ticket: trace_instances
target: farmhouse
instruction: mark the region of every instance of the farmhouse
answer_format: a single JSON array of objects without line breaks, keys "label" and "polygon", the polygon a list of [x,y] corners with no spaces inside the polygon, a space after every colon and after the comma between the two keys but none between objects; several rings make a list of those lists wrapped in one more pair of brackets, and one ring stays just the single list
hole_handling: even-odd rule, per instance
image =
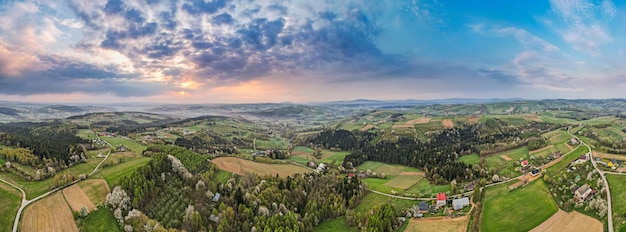
[{"label": "farmhouse", "polygon": [[437,199],[436,206],[438,207],[442,207],[446,205],[446,202],[447,198],[445,194],[443,193],[438,193],[436,196],[436,201]]},{"label": "farmhouse", "polygon": [[429,208],[429,207],[428,203],[424,202],[419,202],[417,206],[418,206],[418,210],[423,213],[424,213],[428,212]]},{"label": "farmhouse", "polygon": [[580,201],[584,201],[589,195],[592,191],[592,190],[588,184],[586,184],[582,186],[575,191],[575,197]]},{"label": "farmhouse", "polygon": [[551,154],[551,158],[554,159],[560,158],[561,154],[561,152],[559,151],[557,151]]},{"label": "farmhouse", "polygon": [[326,170],[327,166],[326,164],[322,163],[320,163],[316,169],[317,172],[322,172]]},{"label": "farmhouse", "polygon": [[528,160],[523,159],[525,160],[521,161],[521,163],[520,163],[522,167],[527,167],[529,164]]},{"label": "farmhouse", "polygon": [[454,210],[458,210],[462,209],[470,204],[469,202],[469,198],[465,197],[462,198],[453,200],[452,202],[453,208]]},{"label": "farmhouse", "polygon": [[579,141],[575,138],[571,138],[570,140],[570,144],[574,145],[578,145],[579,143]]}]

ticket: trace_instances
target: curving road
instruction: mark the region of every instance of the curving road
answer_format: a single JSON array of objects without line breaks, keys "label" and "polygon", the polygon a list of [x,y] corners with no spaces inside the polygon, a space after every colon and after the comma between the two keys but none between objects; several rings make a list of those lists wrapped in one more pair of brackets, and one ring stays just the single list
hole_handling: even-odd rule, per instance
[{"label": "curving road", "polygon": [[[30,200],[26,200],[26,195],[24,190],[17,186],[5,180],[0,178],[0,182],[6,183],[14,188],[18,189],[22,194],[22,200],[21,205],[15,217],[12,232],[17,232],[17,230],[22,212],[28,205],[45,197],[59,190],[72,185],[81,181],[83,179],[77,179],[72,182],[61,187],[56,188],[49,191],[41,195]],[[90,176],[97,172],[98,168],[107,160],[111,153],[113,146],[109,143],[103,140],[104,142],[108,144],[111,148],[105,157],[94,169],[88,176]],[[98,134],[93,131],[96,136],[99,140]]]},{"label": "curving road", "polygon": [[608,231],[610,232],[614,232],[613,220],[612,213],[612,207],[610,191],[608,182],[606,178],[606,173],[602,170],[598,168],[594,158],[593,157],[593,153],[591,147],[582,140],[580,139],[576,136],[572,134],[571,134],[568,129],[567,133],[577,139],[580,143],[588,148],[591,161],[594,168],[600,175],[604,183],[604,187],[606,188],[607,192],[607,197],[608,209],[607,213],[608,219]]}]

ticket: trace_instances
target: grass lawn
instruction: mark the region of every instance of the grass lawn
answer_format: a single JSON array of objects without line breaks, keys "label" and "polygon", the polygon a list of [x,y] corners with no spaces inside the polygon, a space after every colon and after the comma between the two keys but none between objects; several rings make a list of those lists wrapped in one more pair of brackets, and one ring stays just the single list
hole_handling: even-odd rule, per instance
[{"label": "grass lawn", "polygon": [[407,189],[419,182],[423,177],[419,176],[401,175],[400,176],[396,176],[386,183],[383,185],[394,188]]},{"label": "grass lawn", "polygon": [[540,151],[534,152],[532,152],[529,154],[535,157],[546,157],[557,151],[557,150],[554,146],[550,145],[549,147]]},{"label": "grass lawn", "polygon": [[345,216],[344,216],[337,218],[328,220],[319,224],[318,226],[314,227],[313,231],[324,232],[333,232],[337,231],[348,232],[358,232],[358,229],[353,227],[348,226],[345,219]]},{"label": "grass lawn", "polygon": [[611,193],[613,212],[613,216],[615,231],[626,231],[626,201],[623,199],[626,199],[626,176],[622,175],[615,175],[607,174],[606,177],[608,182],[609,182]]},{"label": "grass lawn", "polygon": [[95,139],[96,137],[96,136],[91,130],[87,129],[79,129],[77,132],[77,136],[82,138],[85,139]]},{"label": "grass lawn", "polygon": [[112,166],[100,169],[99,174],[103,176],[110,188],[116,186],[120,179],[124,176],[130,175],[135,169],[148,163],[152,159],[148,157],[140,157]]},{"label": "grass lawn", "polygon": [[557,130],[558,133],[555,134],[547,138],[550,138],[548,139],[551,144],[555,144],[562,143],[569,140],[571,137],[566,131],[562,130]]},{"label": "grass lawn", "polygon": [[0,173],[0,177],[7,181],[12,183],[18,186],[24,190],[26,194],[26,199],[32,199],[48,191],[48,189],[53,183],[54,178],[48,178],[44,180],[28,182],[19,177],[12,173]]},{"label": "grass lawn", "polygon": [[0,199],[2,199],[2,203],[0,205],[0,222],[0,231],[11,231],[16,214],[19,207],[21,203],[21,194],[17,190],[10,186],[4,183],[0,182]]},{"label": "grass lawn", "polygon": [[305,146],[297,146],[292,149],[292,152],[302,151],[307,153],[312,154],[314,150]]},{"label": "grass lawn", "polygon": [[459,161],[460,161],[466,164],[471,165],[476,165],[480,163],[480,157],[478,154],[474,153],[466,155],[459,157]]},{"label": "grass lawn", "polygon": [[391,187],[386,185],[391,179],[395,177],[396,176],[390,176],[386,179],[372,178],[368,178],[362,179],[363,182],[367,184],[369,188],[378,191],[390,194],[392,190],[399,192],[401,192],[405,189]]},{"label": "grass lawn", "polygon": [[113,137],[109,138],[104,136],[100,138],[106,141],[115,147],[120,146],[118,145],[123,145],[128,149],[134,153],[135,155],[140,156],[142,153],[147,147],[147,146],[142,145],[133,140],[120,137]]},{"label": "grass lawn", "polygon": [[590,152],[589,151],[586,146],[580,146],[580,147],[573,151],[571,153],[564,157],[564,159],[552,166],[547,169],[547,171],[552,172],[553,172],[565,169],[568,165],[570,163],[577,159],[582,155],[588,152]]},{"label": "grass lawn", "polygon": [[98,207],[98,210],[92,212],[84,219],[80,223],[80,227],[81,231],[105,232],[117,232],[117,231],[121,232],[123,231],[120,227],[111,211],[103,207]]},{"label": "grass lawn", "polygon": [[220,183],[226,183],[226,181],[232,177],[232,173],[219,169],[217,169],[217,171],[214,176],[213,179]]},{"label": "grass lawn", "polygon": [[565,143],[560,143],[555,145],[556,149],[562,153],[560,154],[564,154],[570,151],[571,151]]},{"label": "grass lawn", "polygon": [[419,202],[416,201],[392,198],[374,193],[369,192],[360,202],[358,206],[355,209],[356,212],[364,213],[368,212],[377,205],[381,205],[387,203],[393,205],[396,211],[399,212],[412,207]]},{"label": "grass lawn", "polygon": [[421,194],[428,193],[430,194],[423,197],[426,197],[433,196],[437,193],[443,193],[451,191],[451,187],[449,184],[441,185],[432,185],[427,179],[423,178],[421,180],[417,182],[418,183],[414,185],[405,191],[407,193]]},{"label": "grass lawn", "polygon": [[538,180],[522,188],[509,192],[507,185],[500,185],[493,187],[485,188],[484,207],[482,214],[481,231],[528,231],[537,226],[552,216],[558,210],[556,205],[542,180]]},{"label": "grass lawn", "polygon": [[417,168],[394,164],[388,164],[380,162],[371,161],[367,161],[357,167],[358,170],[362,170],[365,171],[369,169],[370,170],[377,173],[377,174],[384,173],[389,176],[390,175],[396,176],[403,172],[423,172],[423,171]]},{"label": "grass lawn", "polygon": [[335,152],[327,150],[323,150],[322,152],[323,154],[321,158],[322,159],[317,160],[317,162],[326,163],[332,163],[333,161],[334,160],[337,165],[341,164],[346,156],[351,152],[345,151]]},{"label": "grass lawn", "polygon": [[299,155],[295,156],[291,155],[293,156],[290,156],[289,160],[290,160],[303,165],[307,165],[307,164],[310,160],[304,157]]}]

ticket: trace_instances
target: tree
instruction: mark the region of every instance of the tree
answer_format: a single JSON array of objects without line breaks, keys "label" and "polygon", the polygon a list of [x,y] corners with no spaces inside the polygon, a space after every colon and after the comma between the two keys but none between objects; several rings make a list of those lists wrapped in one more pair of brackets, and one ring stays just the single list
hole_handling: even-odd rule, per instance
[{"label": "tree", "polygon": [[88,216],[89,212],[87,208],[86,207],[82,207],[79,213],[79,216],[84,218],[84,217]]}]

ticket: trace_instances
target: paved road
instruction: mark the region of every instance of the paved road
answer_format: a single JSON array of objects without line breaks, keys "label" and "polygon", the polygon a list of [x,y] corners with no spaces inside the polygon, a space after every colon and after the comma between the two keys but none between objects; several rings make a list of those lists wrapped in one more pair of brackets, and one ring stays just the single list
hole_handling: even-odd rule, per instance
[{"label": "paved road", "polygon": [[607,196],[608,210],[607,214],[608,218],[608,231],[610,232],[614,232],[613,220],[612,213],[612,207],[610,191],[608,182],[605,176],[605,172],[598,168],[594,158],[593,157],[593,153],[591,147],[582,140],[580,139],[576,136],[572,134],[571,134],[568,129],[568,134],[569,134],[575,138],[580,141],[581,145],[583,145],[587,147],[589,151],[591,161],[594,168],[600,175],[604,183],[604,187],[606,188],[607,192]]},{"label": "paved road", "polygon": [[[21,205],[15,217],[14,223],[13,227],[12,232],[17,232],[17,230],[22,212],[28,205],[45,197],[59,190],[72,185],[81,181],[82,179],[75,180],[69,184],[62,186],[63,187],[53,189],[41,195],[30,200],[26,200],[26,195],[24,190],[17,186],[5,180],[0,179],[0,181],[5,183],[19,190],[22,194],[22,200]],[[103,163],[107,160],[111,153],[113,146],[105,141],[111,148],[105,157],[94,169],[88,176],[93,175]],[[98,134],[94,132],[98,138]]]}]

